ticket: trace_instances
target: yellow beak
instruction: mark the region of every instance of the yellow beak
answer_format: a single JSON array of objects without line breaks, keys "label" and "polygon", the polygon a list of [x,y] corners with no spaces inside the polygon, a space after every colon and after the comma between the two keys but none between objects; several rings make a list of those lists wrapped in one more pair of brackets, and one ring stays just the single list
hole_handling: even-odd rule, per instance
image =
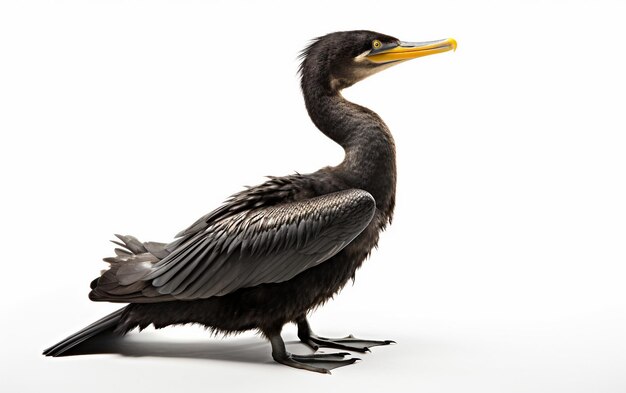
[{"label": "yellow beak", "polygon": [[448,39],[426,42],[400,42],[398,45],[388,49],[384,47],[378,50],[372,50],[368,56],[367,54],[367,59],[375,63],[385,63],[395,61],[407,60],[457,49],[457,41],[449,37]]}]

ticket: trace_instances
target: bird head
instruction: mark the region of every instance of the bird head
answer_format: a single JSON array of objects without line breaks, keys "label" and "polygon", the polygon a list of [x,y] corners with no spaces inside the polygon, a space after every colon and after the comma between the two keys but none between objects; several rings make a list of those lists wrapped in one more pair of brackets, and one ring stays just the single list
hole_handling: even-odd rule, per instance
[{"label": "bird head", "polygon": [[387,35],[370,31],[357,31],[335,32],[316,39],[306,48],[301,53],[302,62],[300,66],[303,87],[311,81],[332,91],[337,91],[350,86],[371,75],[407,60],[456,49],[456,41],[450,38],[436,41],[418,42],[405,42]]}]

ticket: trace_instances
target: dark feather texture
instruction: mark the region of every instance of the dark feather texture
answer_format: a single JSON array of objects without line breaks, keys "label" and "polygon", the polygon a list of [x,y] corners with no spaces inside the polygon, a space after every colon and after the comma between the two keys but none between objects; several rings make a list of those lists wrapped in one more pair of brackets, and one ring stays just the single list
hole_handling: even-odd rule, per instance
[{"label": "dark feather texture", "polygon": [[57,356],[62,354],[74,347],[87,340],[103,333],[111,331],[117,326],[124,309],[123,308],[112,313],[97,321],[55,345],[43,351],[43,354],[47,356]]},{"label": "dark feather texture", "polygon": [[[251,209],[243,210],[240,206],[242,195],[229,202],[229,214],[211,214],[181,234],[189,238],[175,247],[161,260],[147,251],[145,246],[133,237],[117,235],[131,252],[120,251],[116,257],[107,259],[111,264],[110,274],[105,273],[103,282],[98,284],[90,295],[92,300],[141,303],[175,300],[193,300],[225,295],[240,289],[268,283],[278,283],[291,279],[296,275],[325,261],[349,244],[371,222],[375,209],[375,202],[370,194],[362,190],[346,190],[298,201],[272,205],[272,199],[262,200],[259,190],[252,188],[246,192],[252,196],[245,201],[256,201]],[[268,186],[260,188],[271,190],[269,195],[274,195],[274,190]]]},{"label": "dark feather texture", "polygon": [[199,323],[213,330],[228,333],[258,329],[271,339],[276,351],[275,356],[286,356],[276,338],[284,324],[291,321],[303,321],[308,312],[331,298],[350,280],[377,243],[380,231],[391,221],[395,202],[396,170],[394,141],[386,125],[373,111],[345,100],[338,91],[363,78],[353,60],[376,39],[386,42],[396,38],[368,31],[336,33],[316,39],[304,52],[300,68],[302,88],[308,113],[315,124],[322,132],[345,149],[345,159],[340,165],[321,169],[314,173],[271,178],[266,182],[233,195],[226,203],[199,219],[169,243],[141,242],[130,236],[118,236],[116,256],[104,259],[111,265],[100,277],[92,282],[91,300],[131,303],[127,307],[98,322],[46,351],[47,355],[57,356],[78,343],[108,329],[124,333],[136,327],[143,328],[151,324],[158,328],[174,324]]}]

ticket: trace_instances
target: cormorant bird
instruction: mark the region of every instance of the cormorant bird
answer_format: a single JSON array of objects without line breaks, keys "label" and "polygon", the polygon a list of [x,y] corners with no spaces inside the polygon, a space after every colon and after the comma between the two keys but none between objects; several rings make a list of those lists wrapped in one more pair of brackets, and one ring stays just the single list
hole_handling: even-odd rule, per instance
[{"label": "cormorant bird", "polygon": [[91,283],[90,300],[129,303],[125,307],[105,317],[44,351],[45,356],[59,356],[79,344],[104,332],[124,334],[138,326],[141,330],[151,324],[158,328],[176,324],[197,323],[216,331],[229,333],[257,329],[270,340],[273,358],[280,363],[307,370],[328,373],[330,368],[353,363],[356,358],[345,358],[349,353],[298,355],[288,353],[280,334],[285,323],[296,322],[300,340],[313,348],[328,347],[365,352],[369,347],[392,343],[388,341],[363,340],[352,337],[337,339],[319,337],[312,332],[307,319],[307,312],[331,298],[349,281],[376,245],[381,231],[391,222],[395,203],[396,169],[394,140],[387,126],[375,112],[344,99],[340,91],[377,72],[410,59],[455,49],[457,43],[452,39],[413,43],[403,42],[393,37],[370,31],[334,32],[315,40],[302,52],[300,69],[301,85],[307,110],[314,123],[324,134],[344,148],[346,158],[337,166],[323,168],[313,173],[271,178],[264,183],[233,195],[222,206],[202,217],[168,244],[150,242],[142,243],[132,236],[120,236],[115,257],[105,259],[111,266]]}]

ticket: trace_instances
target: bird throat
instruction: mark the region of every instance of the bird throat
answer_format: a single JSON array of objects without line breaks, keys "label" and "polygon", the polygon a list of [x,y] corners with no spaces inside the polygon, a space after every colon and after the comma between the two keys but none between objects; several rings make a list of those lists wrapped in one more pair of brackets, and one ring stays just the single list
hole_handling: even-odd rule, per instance
[{"label": "bird throat", "polygon": [[369,109],[346,100],[339,91],[329,91],[325,89],[307,89],[303,83],[303,92],[308,113],[316,126],[326,135],[345,149],[345,159],[334,169],[351,187],[363,189],[372,194],[377,202],[377,207],[391,216],[394,204],[396,181],[395,143],[389,129],[378,115]]}]

